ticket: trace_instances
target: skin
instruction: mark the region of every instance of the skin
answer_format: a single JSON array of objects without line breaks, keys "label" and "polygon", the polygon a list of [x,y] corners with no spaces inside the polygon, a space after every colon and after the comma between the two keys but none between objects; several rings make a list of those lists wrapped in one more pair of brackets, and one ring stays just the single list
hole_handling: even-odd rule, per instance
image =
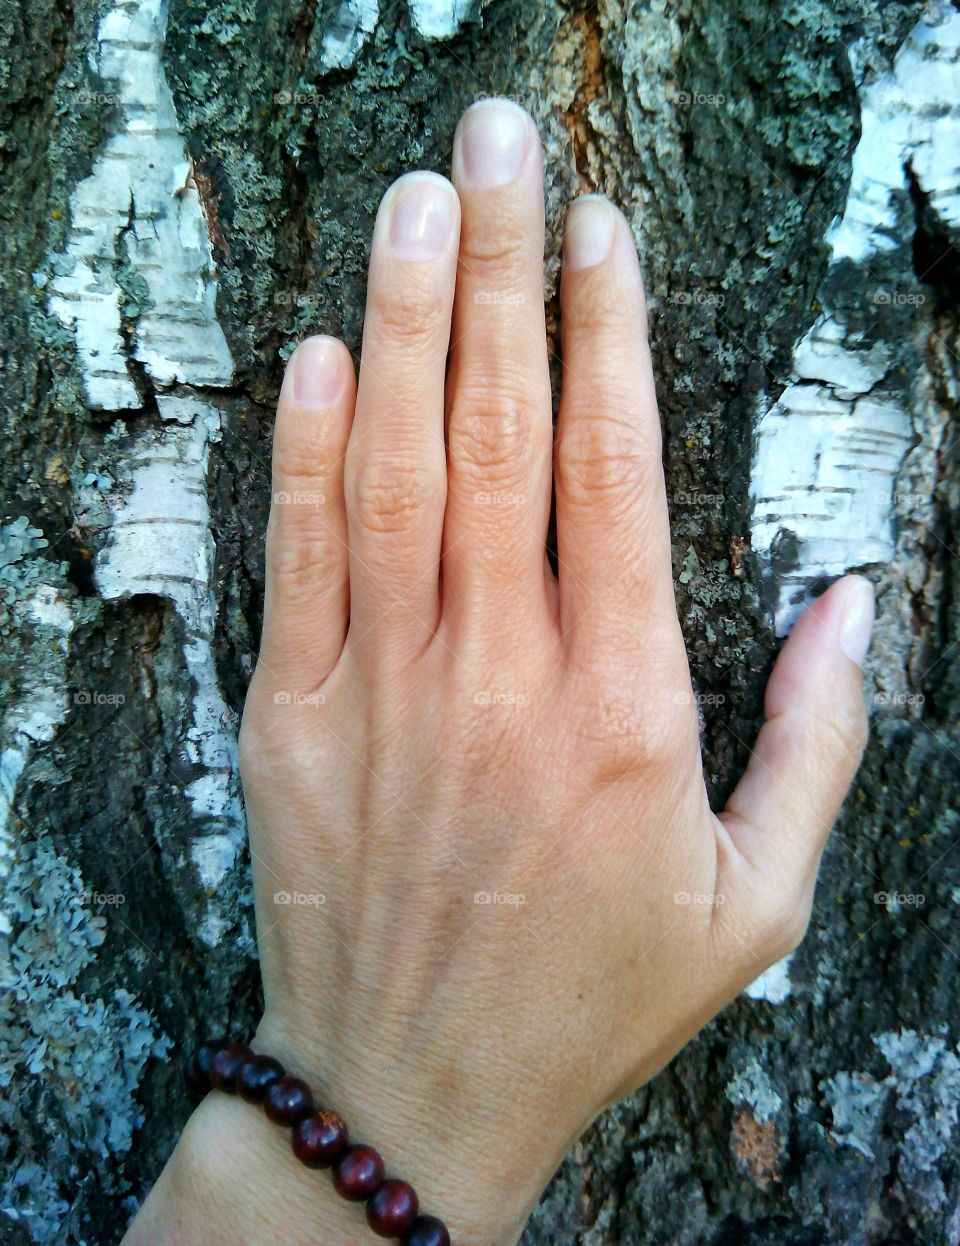
[{"label": "skin", "polygon": [[[512,1244],[562,1156],[600,1110],[653,1077],[707,1020],[804,935],[823,845],[861,756],[866,730],[860,671],[872,620],[872,589],[857,576],[840,579],[801,617],[768,682],[765,722],[748,769],[724,813],[710,812],[702,776],[696,708],[674,602],[659,428],[639,267],[628,224],[610,203],[591,196],[572,205],[567,224],[561,290],[564,374],[557,432],[553,435],[542,295],[543,200],[540,144],[532,120],[509,103],[490,100],[467,111],[457,131],[451,184],[433,174],[409,174],[385,195],[374,234],[359,385],[346,347],[323,337],[300,344],[287,367],[276,418],[263,645],[245,710],[239,746],[251,841],[266,1010],[252,1046],[277,1056],[417,1188],[423,1209],[443,1217],[459,1244]],[[336,1199],[326,1178],[296,1164],[286,1135],[248,1105],[215,1092],[198,1108],[126,1239],[126,1246],[215,1246],[373,1241],[359,1210]],[[544,554],[552,487],[556,495],[559,577]]]}]

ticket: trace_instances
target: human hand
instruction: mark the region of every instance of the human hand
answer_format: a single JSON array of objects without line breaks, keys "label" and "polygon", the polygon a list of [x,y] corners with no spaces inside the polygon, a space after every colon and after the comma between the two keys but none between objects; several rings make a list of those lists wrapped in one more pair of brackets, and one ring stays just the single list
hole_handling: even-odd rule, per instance
[{"label": "human hand", "polygon": [[[554,445],[543,306],[541,147],[531,120],[511,104],[491,100],[468,111],[457,130],[452,186],[432,173],[404,177],[386,194],[375,229],[358,389],[347,349],[330,338],[301,343],[287,368],[276,421],[263,645],[244,713],[240,750],[252,850],[265,1011],[255,1043],[315,1086],[464,1243],[511,1243],[568,1146],[602,1108],[646,1081],[759,972],[797,944],[807,924],[821,849],[860,758],[865,732],[860,668],[872,620],[872,590],[858,577],[841,580],[805,613],[782,652],[767,689],[766,720],[748,770],[721,816],[710,813],[701,770],[697,713],[673,598],[667,507],[640,272],[628,224],[606,200],[578,199],[567,218],[561,287],[563,383]],[[271,1196],[323,1220],[325,1242],[364,1240],[355,1216],[294,1163],[283,1140],[245,1106],[211,1095],[186,1133],[195,1160],[205,1126],[254,1131]],[[555,489],[559,577],[544,553],[552,485]],[[244,1241],[260,1241],[244,1219]]]}]

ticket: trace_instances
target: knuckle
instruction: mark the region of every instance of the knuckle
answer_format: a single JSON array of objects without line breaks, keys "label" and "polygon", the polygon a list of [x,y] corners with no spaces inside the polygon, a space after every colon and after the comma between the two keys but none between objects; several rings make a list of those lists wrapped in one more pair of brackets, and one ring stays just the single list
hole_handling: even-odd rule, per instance
[{"label": "knuckle", "polygon": [[596,282],[583,289],[565,305],[563,310],[564,326],[567,331],[572,329],[605,342],[615,349],[617,357],[627,357],[627,351],[634,352],[636,336],[636,316],[626,314],[629,304],[625,303],[622,290],[610,282]]},{"label": "knuckle", "polygon": [[484,283],[494,279],[502,280],[506,274],[542,264],[540,257],[534,255],[528,233],[519,222],[507,216],[493,219],[495,223],[492,227],[476,225],[462,236],[458,266],[476,285],[480,294]]},{"label": "knuckle", "polygon": [[427,464],[365,458],[360,463],[347,464],[347,490],[352,502],[351,510],[361,525],[370,531],[381,534],[405,534],[420,527],[424,516],[442,506],[445,485],[442,469]]},{"label": "knuckle", "polygon": [[267,565],[271,578],[282,591],[293,589],[314,594],[318,586],[332,582],[342,571],[341,551],[332,539],[327,539],[323,533],[277,532],[275,525],[268,534],[267,553]]},{"label": "knuckle", "polygon": [[277,492],[322,490],[332,474],[331,468],[342,450],[330,420],[318,420],[314,415],[309,435],[299,428],[295,438],[279,437],[275,440],[272,452],[272,485],[275,502]]},{"label": "knuckle", "polygon": [[449,319],[448,300],[438,285],[432,282],[409,279],[402,283],[392,284],[388,287],[374,286],[370,292],[371,309],[373,313],[374,331],[378,344],[393,345],[408,350],[412,345],[433,343],[442,336],[446,340]]},{"label": "knuckle", "polygon": [[603,686],[586,700],[573,722],[573,730],[579,742],[587,741],[595,751],[603,773],[609,777],[628,773],[639,767],[671,767],[676,764],[687,741],[687,733],[680,729],[675,715],[664,713],[662,704],[653,704],[649,697],[628,691],[616,683],[616,676],[612,671]]},{"label": "knuckle", "polygon": [[448,450],[451,470],[472,477],[478,476],[508,478],[524,472],[534,454],[537,428],[541,421],[535,403],[527,396],[503,385],[460,385],[451,415],[448,439]]},{"label": "knuckle", "polygon": [[575,419],[561,432],[556,451],[556,473],[558,486],[569,504],[595,504],[598,497],[628,504],[636,500],[654,464],[659,467],[659,446],[645,445],[638,435],[637,429],[627,418],[608,413],[589,413]]},{"label": "knuckle", "polygon": [[812,730],[814,752],[823,766],[832,769],[846,764],[851,757],[858,759],[866,745],[867,737],[867,719],[862,703],[858,700],[854,705],[844,701],[827,712],[815,711],[813,715]]}]

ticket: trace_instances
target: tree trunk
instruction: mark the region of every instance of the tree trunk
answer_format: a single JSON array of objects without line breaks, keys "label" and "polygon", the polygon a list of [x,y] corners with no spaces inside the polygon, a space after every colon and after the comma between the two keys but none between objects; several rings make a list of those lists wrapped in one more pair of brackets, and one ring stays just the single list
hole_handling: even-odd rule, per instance
[{"label": "tree trunk", "polygon": [[605,0],[581,9],[560,0],[318,0],[33,0],[0,8],[3,135],[4,524],[0,537],[2,727],[0,972],[10,1005],[0,1022],[4,1170],[0,1177],[0,1240],[16,1244],[115,1243],[161,1167],[188,1112],[177,1071],[183,1053],[208,1032],[249,1033],[259,1006],[253,913],[236,758],[236,727],[259,636],[272,415],[284,357],[306,331],[330,332],[359,348],[367,247],[377,201],[392,179],[410,167],[446,168],[456,116],[477,95],[505,93],[527,105],[540,123],[548,159],[547,318],[555,330],[559,228],[566,199],[583,189],[607,192],[631,217],[645,271],[664,432],[678,602],[703,718],[704,753],[713,796],[723,798],[745,762],[775,646],[802,603],[845,569],[866,570],[879,586],[879,618],[868,680],[873,726],[869,754],[827,852],[809,936],[795,955],[766,973],[656,1080],[598,1120],[564,1165],[528,1227],[526,1243],[759,1244],[960,1243],[958,924],[960,897],[957,431],[960,13],[945,0],[805,0],[772,8],[756,0]]}]

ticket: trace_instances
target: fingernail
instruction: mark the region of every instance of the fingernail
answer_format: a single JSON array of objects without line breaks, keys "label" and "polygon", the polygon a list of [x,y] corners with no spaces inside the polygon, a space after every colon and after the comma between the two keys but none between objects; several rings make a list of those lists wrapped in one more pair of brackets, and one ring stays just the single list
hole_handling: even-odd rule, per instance
[{"label": "fingernail", "polygon": [[446,181],[438,176],[425,174],[404,177],[394,188],[390,224],[390,242],[393,253],[401,259],[422,261],[438,258],[446,249],[449,243],[454,219],[454,191]]},{"label": "fingernail", "polygon": [[337,397],[343,387],[342,351],[337,339],[321,336],[315,336],[306,339],[298,345],[291,359],[293,378],[293,395],[296,402],[305,407],[324,408],[330,405]]},{"label": "fingernail", "polygon": [[590,195],[576,199],[570,206],[564,235],[563,262],[569,270],[579,270],[595,266],[607,258],[612,247],[616,223],[615,211],[604,197]]},{"label": "fingernail", "polygon": [[518,106],[506,100],[495,99],[473,105],[463,116],[457,137],[463,169],[467,179],[475,189],[486,190],[506,185],[517,177],[523,164],[530,135],[530,124],[526,113]]},{"label": "fingernail", "polygon": [[870,643],[875,615],[875,603],[873,586],[867,579],[858,576],[852,578],[851,584],[847,591],[841,627],[841,647],[848,658],[862,668]]}]

